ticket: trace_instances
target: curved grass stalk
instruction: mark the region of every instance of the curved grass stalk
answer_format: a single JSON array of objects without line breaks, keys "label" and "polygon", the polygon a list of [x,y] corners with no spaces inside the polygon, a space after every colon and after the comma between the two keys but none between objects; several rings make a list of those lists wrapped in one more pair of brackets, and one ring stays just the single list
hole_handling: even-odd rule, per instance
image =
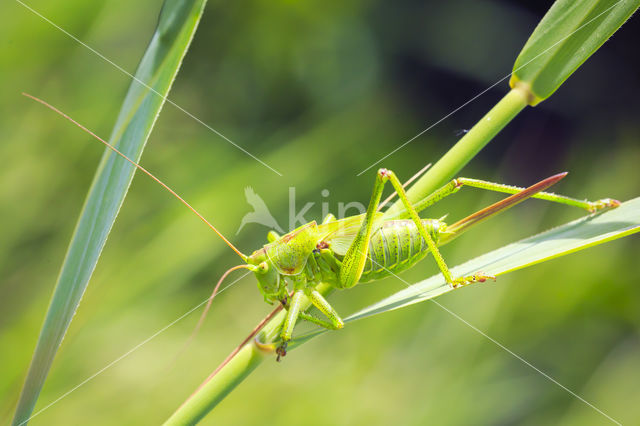
[{"label": "curved grass stalk", "polygon": [[[25,425],[32,415],[36,402],[57,351],[87,286],[134,175],[135,168],[107,149],[98,168],[68,249],[46,316],[21,394],[13,421],[13,425]],[[205,0],[166,1],[159,16],[158,24],[127,93],[109,141],[129,157],[138,161],[195,32],[205,4]]]}]

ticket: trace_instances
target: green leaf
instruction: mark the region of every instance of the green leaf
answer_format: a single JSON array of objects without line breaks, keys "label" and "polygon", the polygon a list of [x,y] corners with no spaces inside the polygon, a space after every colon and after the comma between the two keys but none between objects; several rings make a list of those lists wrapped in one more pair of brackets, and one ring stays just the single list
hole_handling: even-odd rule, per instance
[{"label": "green leaf", "polygon": [[[13,421],[13,425],[22,425],[28,422],[53,360],[85,290],[134,175],[135,168],[127,162],[107,149],[102,159],[84,205],[61,270],[27,375]],[[190,43],[203,11],[205,0],[180,1],[176,0],[166,0],[163,6],[156,29],[130,86],[109,141],[128,157],[138,161]]]},{"label": "green leaf", "polygon": [[529,39],[515,62],[510,83],[512,88],[517,86],[528,87],[532,96],[530,104],[535,105],[553,94],[557,88],[629,18],[640,5],[640,0],[557,0],[538,25]]},{"label": "green leaf", "polygon": [[[587,216],[534,236],[506,246],[478,257],[452,269],[453,276],[465,276],[481,271],[488,274],[498,276],[529,266],[565,255],[635,233],[640,231],[640,196],[624,203],[617,208],[594,216]],[[436,297],[453,290],[444,280],[440,273],[396,293],[347,317],[344,322],[350,322],[425,301]],[[325,330],[317,330],[299,337],[295,343],[299,344],[325,332]]]}]

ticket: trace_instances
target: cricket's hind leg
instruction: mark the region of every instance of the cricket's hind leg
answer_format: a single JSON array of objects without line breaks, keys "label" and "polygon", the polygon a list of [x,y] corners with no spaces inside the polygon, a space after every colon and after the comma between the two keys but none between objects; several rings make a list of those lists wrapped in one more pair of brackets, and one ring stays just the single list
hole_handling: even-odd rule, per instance
[{"label": "cricket's hind leg", "polygon": [[[521,187],[462,177],[454,179],[425,198],[417,202],[414,206],[418,212],[438,202],[444,198],[459,191],[463,186],[470,187],[496,192],[510,194],[517,194],[529,189]],[[529,196],[534,198],[585,209],[590,213],[594,213],[604,209],[614,208],[619,206],[620,202],[614,199],[608,198],[602,199],[595,201],[582,200],[562,195],[540,191]],[[564,177],[567,173],[554,175]]]},{"label": "cricket's hind leg", "polygon": [[433,237],[426,229],[415,208],[410,202],[407,197],[402,184],[392,171],[385,169],[380,169],[377,174],[372,196],[362,224],[357,234],[342,261],[342,266],[339,273],[340,287],[345,288],[354,286],[359,280],[362,274],[368,253],[369,242],[371,237],[377,208],[386,182],[390,181],[403,204],[409,217],[415,224],[420,234],[425,241],[447,283],[454,287],[496,278],[492,276],[479,273],[464,277],[454,278],[439,251]]},{"label": "cricket's hind leg", "polygon": [[462,277],[454,278],[451,273],[434,240],[426,229],[415,208],[408,199],[403,187],[396,175],[391,170],[381,169],[378,174],[385,177],[389,180],[394,188],[408,213],[409,217],[416,225],[420,234],[425,241],[447,283],[455,288],[459,286],[466,285],[477,282],[483,282],[489,279],[496,280],[495,276],[485,274],[481,272],[471,275]]}]

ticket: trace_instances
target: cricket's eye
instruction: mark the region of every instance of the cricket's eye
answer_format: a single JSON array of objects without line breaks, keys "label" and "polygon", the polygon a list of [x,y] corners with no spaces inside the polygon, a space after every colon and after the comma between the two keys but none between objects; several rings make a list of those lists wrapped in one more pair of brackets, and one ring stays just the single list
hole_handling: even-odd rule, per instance
[{"label": "cricket's eye", "polygon": [[267,262],[265,260],[258,265],[258,272],[262,273],[266,273],[269,269],[269,266]]}]

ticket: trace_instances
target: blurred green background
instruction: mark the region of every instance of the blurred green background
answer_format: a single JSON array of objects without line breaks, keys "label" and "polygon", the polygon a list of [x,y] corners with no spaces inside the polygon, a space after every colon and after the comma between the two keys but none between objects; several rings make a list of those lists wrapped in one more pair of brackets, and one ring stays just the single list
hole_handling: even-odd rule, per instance
[{"label": "blurred green background", "polygon": [[[284,174],[280,177],[168,104],[161,114],[141,162],[191,202],[246,253],[265,244],[267,228],[251,223],[235,236],[242,216],[250,210],[243,189],[252,185],[284,227],[288,219],[290,186],[296,189],[296,204],[316,203],[306,218],[320,220],[322,201],[336,211],[339,202],[368,202],[374,174],[355,175],[510,72],[515,57],[551,2],[457,0],[444,3],[409,1],[284,2],[264,1],[232,2],[211,1],[169,98]],[[434,304],[425,303],[349,325],[345,330],[324,335],[291,354],[283,363],[266,362],[207,417],[203,424],[607,424],[606,418]],[[103,148],[75,127],[19,94],[24,91],[46,99],[102,136],[108,136],[130,81],[128,77],[13,0],[0,4],[0,159],[0,424],[11,419],[62,259]],[[615,419],[626,424],[640,423],[640,332],[639,238],[631,237],[501,277],[498,283],[471,287],[437,299],[442,304]],[[148,178],[137,176],[83,300],[57,356],[35,411],[42,408],[207,298],[219,274],[237,262],[236,256],[190,213]],[[640,24],[635,16],[549,100],[520,114],[464,171],[462,175],[526,186],[563,169],[571,172],[556,191],[581,198],[613,197],[624,200],[640,195],[640,64],[636,47]],[[178,353],[197,321],[197,314],[190,315],[33,419],[30,424],[156,424],[165,420],[268,311],[250,276],[219,295],[202,331],[184,353]],[[154,28],[161,1],[30,1],[28,5],[132,73]],[[451,265],[582,215],[580,211],[532,200],[464,235],[442,251]],[[439,157],[507,91],[506,80],[383,162],[405,179]],[[400,281],[389,279],[332,295],[331,303],[345,316],[404,287]],[[500,198],[495,195],[468,189],[427,213],[457,219]],[[402,276],[412,283],[438,272],[427,260]]]}]

